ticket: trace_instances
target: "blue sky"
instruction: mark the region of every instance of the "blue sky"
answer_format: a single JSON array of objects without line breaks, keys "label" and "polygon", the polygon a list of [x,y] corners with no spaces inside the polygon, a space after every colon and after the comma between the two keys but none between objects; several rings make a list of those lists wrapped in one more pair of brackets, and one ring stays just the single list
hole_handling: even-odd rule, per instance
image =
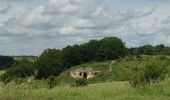
[{"label": "blue sky", "polygon": [[139,46],[147,44],[157,45],[158,44],[164,44],[170,47],[170,0],[0,0],[0,50],[0,54],[5,55],[37,55],[41,54],[44,49],[49,48],[56,48],[60,49],[68,45],[83,43],[88,41],[92,39],[100,39],[104,37],[111,36],[115,36],[121,38],[126,44],[129,47]]}]

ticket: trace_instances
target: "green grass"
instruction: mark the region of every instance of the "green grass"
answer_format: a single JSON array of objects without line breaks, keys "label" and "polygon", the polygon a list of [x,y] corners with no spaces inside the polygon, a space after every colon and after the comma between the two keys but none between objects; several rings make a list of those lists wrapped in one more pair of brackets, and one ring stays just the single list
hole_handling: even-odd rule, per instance
[{"label": "green grass", "polygon": [[0,70],[0,74],[1,76],[4,72],[5,74],[5,70]]},{"label": "green grass", "polygon": [[3,85],[0,86],[0,100],[169,100],[170,98],[170,80],[163,82],[158,86],[158,85],[142,88],[135,89],[131,88],[128,82],[121,82],[105,83],[91,84],[86,87],[76,87],[78,88],[66,86],[64,87],[56,87],[53,89],[42,88],[36,89],[25,88],[18,86],[12,85],[12,84],[3,87]]}]

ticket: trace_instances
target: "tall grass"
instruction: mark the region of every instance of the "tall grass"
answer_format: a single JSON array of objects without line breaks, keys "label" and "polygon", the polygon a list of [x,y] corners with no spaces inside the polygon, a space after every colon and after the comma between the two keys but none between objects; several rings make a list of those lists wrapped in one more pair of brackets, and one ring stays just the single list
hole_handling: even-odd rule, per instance
[{"label": "tall grass", "polygon": [[168,80],[156,85],[148,86],[150,87],[135,88],[131,88],[128,82],[121,82],[105,83],[95,84],[91,84],[85,87],[71,87],[67,86],[63,87],[56,87],[53,89],[49,89],[45,87],[43,88],[34,89],[30,88],[25,88],[12,84],[4,86],[1,83],[0,88],[0,100],[169,100],[170,98],[170,81]]}]

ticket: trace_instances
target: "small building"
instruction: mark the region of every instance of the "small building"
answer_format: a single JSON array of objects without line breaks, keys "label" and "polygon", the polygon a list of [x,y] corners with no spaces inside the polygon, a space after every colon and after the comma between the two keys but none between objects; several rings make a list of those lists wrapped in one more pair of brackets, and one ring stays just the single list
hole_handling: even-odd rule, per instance
[{"label": "small building", "polygon": [[70,74],[73,78],[86,78],[87,79],[92,78],[99,73],[100,73],[100,71],[94,70],[91,68],[90,69],[80,70],[71,71]]}]

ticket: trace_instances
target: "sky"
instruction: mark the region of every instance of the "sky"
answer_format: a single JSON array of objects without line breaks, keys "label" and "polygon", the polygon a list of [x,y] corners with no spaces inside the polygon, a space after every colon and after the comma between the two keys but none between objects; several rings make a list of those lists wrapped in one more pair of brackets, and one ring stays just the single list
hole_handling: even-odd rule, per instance
[{"label": "sky", "polygon": [[44,49],[51,48],[55,48],[60,49],[68,45],[79,44],[86,42],[92,39],[101,39],[101,38],[113,36],[121,38],[126,44],[127,47],[134,47],[149,44],[154,45],[161,44],[165,44],[166,46],[170,46],[170,0],[0,0],[0,55],[40,55]]}]

